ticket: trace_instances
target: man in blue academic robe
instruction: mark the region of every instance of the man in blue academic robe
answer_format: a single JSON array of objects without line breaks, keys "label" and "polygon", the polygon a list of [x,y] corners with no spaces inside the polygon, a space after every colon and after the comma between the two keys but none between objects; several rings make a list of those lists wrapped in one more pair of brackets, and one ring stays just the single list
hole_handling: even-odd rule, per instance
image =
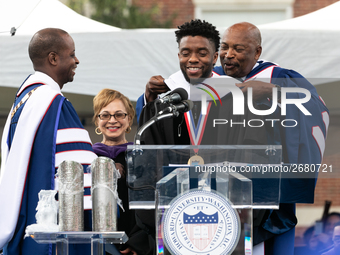
[{"label": "man in blue academic robe", "polygon": [[[2,207],[0,214],[0,248],[3,248],[4,255],[25,255],[35,254],[40,255],[55,254],[55,247],[50,244],[38,244],[31,238],[24,238],[26,226],[36,223],[35,215],[38,202],[38,193],[42,190],[53,190],[56,170],[60,163],[67,159],[79,162],[86,168],[97,156],[93,153],[90,139],[88,133],[83,127],[71,103],[62,95],[61,90],[66,82],[72,82],[79,61],[75,55],[75,48],[73,40],[69,34],[61,29],[48,28],[38,31],[32,38],[29,45],[29,53],[35,72],[26,79],[16,94],[14,103],[6,122],[1,143],[2,155],[0,185],[0,203]],[[89,246],[72,247],[70,249],[70,254],[90,254],[91,250]],[[88,231],[91,226],[90,216],[87,212],[85,218]]]}]

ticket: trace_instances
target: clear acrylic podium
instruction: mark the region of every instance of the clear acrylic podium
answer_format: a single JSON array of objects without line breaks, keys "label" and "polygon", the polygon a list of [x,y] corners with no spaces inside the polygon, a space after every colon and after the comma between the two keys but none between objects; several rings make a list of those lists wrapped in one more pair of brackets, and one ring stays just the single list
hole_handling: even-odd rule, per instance
[{"label": "clear acrylic podium", "polygon": [[281,166],[282,158],[281,146],[202,146],[136,145],[130,145],[127,151],[128,173],[128,184],[132,187],[129,191],[130,209],[156,209],[155,223],[158,254],[171,254],[164,240],[163,225],[164,218],[173,200],[193,190],[203,190],[215,193],[229,201],[232,207],[238,215],[240,223],[239,239],[231,254],[252,254],[253,233],[253,209],[278,209],[280,200]]}]

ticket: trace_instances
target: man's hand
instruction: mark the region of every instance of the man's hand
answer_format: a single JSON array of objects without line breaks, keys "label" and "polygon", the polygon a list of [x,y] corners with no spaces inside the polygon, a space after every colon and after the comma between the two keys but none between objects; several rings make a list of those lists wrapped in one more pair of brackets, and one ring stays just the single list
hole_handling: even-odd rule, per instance
[{"label": "man's hand", "polygon": [[248,88],[250,87],[252,88],[253,100],[254,101],[259,101],[265,98],[272,98],[272,91],[275,86],[274,84],[264,82],[260,81],[253,80],[242,83],[235,84],[237,85],[235,86],[240,87],[243,93],[247,93]]},{"label": "man's hand", "polygon": [[122,254],[126,254],[131,255],[129,254],[134,255],[138,255],[137,252],[136,252],[130,248],[128,248],[119,252]]},{"label": "man's hand", "polygon": [[146,101],[149,102],[154,101],[157,97],[158,95],[166,92],[170,90],[164,82],[164,78],[162,76],[158,75],[159,76],[152,76],[146,85],[145,94]]},{"label": "man's hand", "polygon": [[124,166],[120,163],[115,163],[115,166],[116,168],[119,172],[121,176],[121,178],[125,178],[125,171]]}]

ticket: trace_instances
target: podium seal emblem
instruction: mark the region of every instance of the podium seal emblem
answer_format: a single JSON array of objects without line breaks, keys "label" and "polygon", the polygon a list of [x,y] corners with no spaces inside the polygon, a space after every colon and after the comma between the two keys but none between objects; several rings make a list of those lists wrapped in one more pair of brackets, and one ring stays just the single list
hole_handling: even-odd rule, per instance
[{"label": "podium seal emblem", "polygon": [[169,251],[173,254],[197,255],[198,254],[231,254],[238,242],[240,234],[240,222],[238,214],[232,207],[229,201],[216,193],[202,190],[194,190],[177,197],[172,201],[170,207],[165,214],[163,228],[163,237],[165,244]]}]

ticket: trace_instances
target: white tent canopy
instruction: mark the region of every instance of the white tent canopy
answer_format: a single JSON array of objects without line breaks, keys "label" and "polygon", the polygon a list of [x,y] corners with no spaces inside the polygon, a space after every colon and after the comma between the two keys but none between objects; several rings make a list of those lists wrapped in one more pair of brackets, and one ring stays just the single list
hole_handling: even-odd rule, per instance
[{"label": "white tent canopy", "polygon": [[31,36],[39,30],[48,27],[54,27],[63,29],[71,33],[103,32],[108,32],[119,31],[121,29],[98,22],[85,17],[70,9],[57,0],[0,0],[0,35],[8,34],[13,26],[17,29],[16,35],[26,35]]},{"label": "white tent canopy", "polygon": [[286,20],[263,25],[259,26],[263,29],[288,30],[295,30],[330,31],[339,31],[339,17],[340,1],[326,7],[305,15],[291,19]]},{"label": "white tent canopy", "polygon": [[[46,27],[57,27],[68,31],[74,39],[76,46],[76,55],[80,61],[76,74],[74,82],[66,85],[62,91],[66,92],[89,95],[95,95],[103,88],[111,88],[119,90],[132,100],[136,100],[143,91],[147,80],[153,75],[160,74],[167,76],[174,72],[178,69],[177,50],[173,29],[154,29],[124,30],[97,22],[84,17],[76,13],[60,2],[56,0],[0,0],[0,32],[7,31],[0,34],[0,86],[18,88],[27,75],[33,72],[33,68],[28,56],[27,48],[32,35],[37,31]],[[10,36],[10,27],[18,27],[15,36]],[[18,6],[22,8],[13,8]]]},{"label": "white tent canopy", "polygon": [[340,50],[340,2],[337,2],[322,9],[303,16],[291,19],[259,26],[262,36],[262,42],[263,50],[262,57],[271,61],[277,62],[280,66],[298,71],[316,86],[318,92],[323,98],[332,114],[340,114],[340,105],[338,97],[340,94],[340,66],[339,62]]},{"label": "white tent canopy", "polygon": [[[112,88],[120,91],[132,100],[136,100],[144,90],[146,82],[153,75],[161,75],[165,77],[178,70],[177,45],[173,29],[147,29],[125,30],[102,24],[84,17],[71,10],[57,0],[0,0],[0,32],[7,31],[6,33],[0,33],[0,87],[18,88],[22,82],[33,69],[27,53],[27,48],[30,38],[35,32],[44,27],[59,27],[69,32],[75,40],[76,48],[76,54],[80,61],[74,82],[65,85],[62,91],[73,93],[93,96],[103,88]],[[262,58],[278,63],[283,67],[294,69],[299,72],[307,78],[340,79],[339,65],[340,47],[340,26],[336,26],[340,21],[340,1],[330,6],[313,13],[297,18],[260,26],[263,39],[263,49]],[[10,27],[17,27],[16,36],[10,36]],[[221,33],[225,30],[221,28]]]},{"label": "white tent canopy", "polygon": [[336,3],[314,12],[303,16],[291,19],[259,26],[263,39],[263,58],[279,63],[281,66],[296,70],[308,78],[339,79],[340,77],[338,56],[340,56],[340,2]]}]

